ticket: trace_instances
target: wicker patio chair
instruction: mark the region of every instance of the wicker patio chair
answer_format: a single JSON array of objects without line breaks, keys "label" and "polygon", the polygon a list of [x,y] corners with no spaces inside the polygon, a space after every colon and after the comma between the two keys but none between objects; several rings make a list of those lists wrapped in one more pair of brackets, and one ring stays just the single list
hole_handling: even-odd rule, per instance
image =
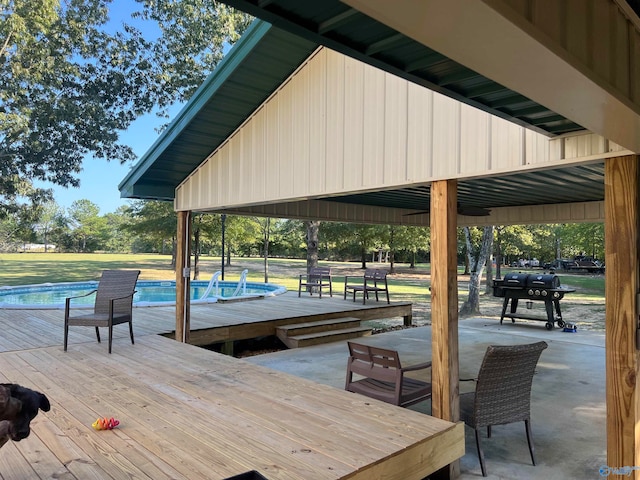
[{"label": "wicker patio chair", "polygon": [[532,462],[535,466],[534,448],[530,423],[530,402],[532,381],[536,366],[542,351],[547,347],[546,342],[542,341],[537,343],[511,346],[489,346],[485,354],[477,379],[462,379],[477,381],[475,392],[460,394],[460,403],[461,419],[474,430],[479,459],[483,476],[487,476],[484,455],[480,442],[479,429],[486,426],[488,438],[491,438],[491,426],[524,421],[527,439]]},{"label": "wicker patio chair", "polygon": [[[67,351],[68,335],[69,326],[88,326],[95,327],[97,340],[100,342],[99,326],[108,328],[109,336],[108,350],[110,354],[112,349],[113,326],[124,323],[129,323],[130,336],[132,344],[134,344],[132,321],[132,304],[137,280],[140,270],[104,270],[97,289],[84,295],[66,298],[65,307],[64,342],[64,351]],[[82,314],[75,316],[70,316],[71,299],[88,296],[94,294],[96,295],[93,313]]]}]

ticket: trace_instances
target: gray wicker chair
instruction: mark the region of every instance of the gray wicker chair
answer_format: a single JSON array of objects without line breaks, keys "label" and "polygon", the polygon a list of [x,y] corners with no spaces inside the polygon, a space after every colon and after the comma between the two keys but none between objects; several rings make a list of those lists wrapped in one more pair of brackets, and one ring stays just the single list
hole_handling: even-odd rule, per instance
[{"label": "gray wicker chair", "polygon": [[[97,289],[85,295],[67,298],[65,304],[64,345],[64,351],[67,351],[68,335],[69,326],[88,326],[95,327],[97,340],[100,342],[99,326],[108,328],[109,336],[108,350],[110,354],[112,349],[113,326],[124,323],[129,323],[130,336],[132,344],[134,344],[132,321],[132,304],[137,280],[140,270],[104,270]],[[95,293],[96,295],[93,313],[87,313],[74,316],[70,316],[71,299],[88,296]]]},{"label": "gray wicker chair", "polygon": [[484,455],[480,442],[479,429],[486,426],[488,437],[491,437],[491,426],[524,421],[527,439],[532,462],[535,466],[534,448],[530,424],[530,402],[532,381],[536,366],[542,351],[548,346],[545,341],[530,344],[509,346],[489,346],[484,357],[477,379],[462,379],[477,381],[475,392],[460,394],[460,403],[461,419],[474,430],[479,459],[483,476],[487,476]]}]

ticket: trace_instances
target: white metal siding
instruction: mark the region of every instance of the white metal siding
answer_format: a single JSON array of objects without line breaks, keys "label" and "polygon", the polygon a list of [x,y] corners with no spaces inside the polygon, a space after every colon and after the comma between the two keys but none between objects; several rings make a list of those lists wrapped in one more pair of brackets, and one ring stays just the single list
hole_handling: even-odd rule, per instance
[{"label": "white metal siding", "polygon": [[176,206],[177,210],[211,210],[358,192],[429,183],[435,180],[462,178],[520,171],[524,168],[541,168],[550,162],[571,164],[592,161],[597,156],[618,147],[595,135],[576,135],[551,140],[541,135],[423,88],[327,49],[319,50],[218,149],[197,168],[177,189]]}]

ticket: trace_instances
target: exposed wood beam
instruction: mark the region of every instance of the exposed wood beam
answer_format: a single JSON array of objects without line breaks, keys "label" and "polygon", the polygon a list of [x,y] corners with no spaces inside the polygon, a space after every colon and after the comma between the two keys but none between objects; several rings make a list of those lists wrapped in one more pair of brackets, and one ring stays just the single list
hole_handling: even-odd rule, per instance
[{"label": "exposed wood beam", "polygon": [[190,274],[189,270],[190,264],[190,249],[191,211],[179,211],[177,214],[178,218],[177,229],[176,273],[176,322],[175,339],[178,341],[188,343],[190,331]]},{"label": "exposed wood beam", "polygon": [[[459,421],[459,359],[458,336],[458,302],[456,242],[457,212],[457,182],[453,180],[433,182],[431,186],[431,201],[430,210],[439,214],[431,216],[431,272],[432,276],[431,291],[432,315],[432,383],[433,387],[432,408],[432,416],[455,422]],[[456,478],[459,473],[459,461],[449,466],[438,478]]]},{"label": "exposed wood beam", "polygon": [[613,468],[640,465],[640,396],[639,384],[640,358],[636,342],[638,331],[638,308],[637,303],[639,283],[638,277],[639,217],[638,195],[639,183],[639,156],[626,156],[605,160],[605,260],[607,267],[607,279],[605,287],[606,310],[605,314],[606,344],[607,465]]}]

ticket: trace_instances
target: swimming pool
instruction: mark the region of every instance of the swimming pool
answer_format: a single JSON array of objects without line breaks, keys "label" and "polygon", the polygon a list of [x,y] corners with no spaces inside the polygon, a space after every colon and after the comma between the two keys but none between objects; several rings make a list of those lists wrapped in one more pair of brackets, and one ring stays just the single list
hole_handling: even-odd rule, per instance
[{"label": "swimming pool", "polygon": [[[97,288],[98,281],[81,282],[52,283],[7,287],[0,287],[0,308],[7,309],[53,309],[64,308],[65,298],[74,296],[83,295]],[[210,281],[191,281],[191,304],[208,303],[242,297],[261,297],[277,295],[286,292],[286,288],[279,285],[268,283],[246,282],[246,291],[241,295],[233,295],[238,289],[238,281],[219,281],[217,291],[202,298],[209,286]],[[134,307],[174,305],[176,300],[175,281],[138,281],[136,285],[137,292],[134,296]],[[72,300],[72,307],[80,308],[95,304],[95,296],[91,296]]]}]

